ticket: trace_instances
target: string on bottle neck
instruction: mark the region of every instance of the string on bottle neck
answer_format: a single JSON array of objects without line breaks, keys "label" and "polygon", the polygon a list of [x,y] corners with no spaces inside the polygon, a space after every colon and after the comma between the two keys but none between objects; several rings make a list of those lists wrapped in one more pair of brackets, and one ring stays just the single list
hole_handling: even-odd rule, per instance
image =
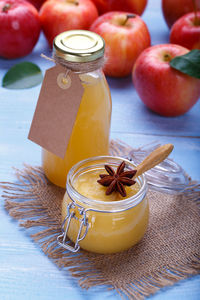
[{"label": "string on bottle neck", "polygon": [[41,58],[42,57],[55,63],[55,64],[59,64],[63,66],[68,70],[70,70],[76,73],[82,74],[85,73],[91,72],[96,70],[102,68],[105,62],[105,58],[103,57],[101,57],[93,61],[85,62],[72,62],[68,61],[63,58],[62,58],[55,54],[57,53],[53,53],[53,57],[51,58],[43,54],[41,54]]}]

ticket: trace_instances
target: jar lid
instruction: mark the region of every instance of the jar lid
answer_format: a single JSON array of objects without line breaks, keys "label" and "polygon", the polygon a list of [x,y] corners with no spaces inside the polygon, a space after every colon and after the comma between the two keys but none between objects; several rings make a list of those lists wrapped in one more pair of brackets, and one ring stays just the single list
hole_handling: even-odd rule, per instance
[{"label": "jar lid", "polygon": [[90,31],[84,30],[71,30],[62,33],[56,36],[53,43],[55,54],[59,57],[71,62],[81,62],[79,63],[93,61],[103,56],[104,54],[105,43],[102,37],[95,33]]},{"label": "jar lid", "polygon": [[[154,190],[171,194],[177,194],[182,193],[186,190],[189,185],[189,178],[181,166],[169,158],[166,158],[163,162],[146,172],[145,173],[148,185]],[[135,165],[139,165],[146,157],[149,154],[159,146],[159,144],[153,142],[153,143],[144,146],[139,148],[140,149],[135,149],[131,150],[128,154],[128,159],[132,161]]]}]

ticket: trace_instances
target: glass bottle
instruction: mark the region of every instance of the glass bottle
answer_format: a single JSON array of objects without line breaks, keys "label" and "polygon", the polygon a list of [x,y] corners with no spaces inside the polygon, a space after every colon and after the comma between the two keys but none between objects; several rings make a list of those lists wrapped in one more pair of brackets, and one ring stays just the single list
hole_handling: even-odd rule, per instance
[{"label": "glass bottle", "polygon": [[[59,186],[65,188],[66,186],[66,182],[67,174],[71,167],[79,161],[89,157],[100,155],[108,155],[109,151],[109,139],[111,112],[112,105],[109,88],[101,67],[97,66],[97,69],[85,72],[77,70],[76,73],[78,73],[84,90],[80,105],[65,155],[64,160],[44,149],[42,151],[42,164],[45,174],[50,181]],[[57,57],[63,59],[72,65],[79,64],[81,67],[88,63],[94,63],[94,69],[95,67],[95,62],[103,58],[105,45],[103,39],[95,33],[83,30],[71,30],[63,33],[57,36],[54,41],[54,52]]]}]

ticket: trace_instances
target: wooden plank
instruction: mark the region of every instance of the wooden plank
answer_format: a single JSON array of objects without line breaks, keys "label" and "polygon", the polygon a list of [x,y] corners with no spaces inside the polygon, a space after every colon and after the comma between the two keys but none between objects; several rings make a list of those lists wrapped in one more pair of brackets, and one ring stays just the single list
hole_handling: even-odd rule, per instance
[{"label": "wooden plank", "polygon": [[185,114],[181,116],[177,117],[163,117],[149,110],[143,103],[140,99],[136,92],[132,83],[131,77],[127,77],[122,80],[110,78],[108,80],[109,84],[111,88],[111,92],[113,104],[112,121],[112,131],[116,132],[135,133],[140,134],[145,133],[150,135],[183,136],[200,136],[200,119],[199,115],[200,107],[200,101],[198,101],[192,109]]}]

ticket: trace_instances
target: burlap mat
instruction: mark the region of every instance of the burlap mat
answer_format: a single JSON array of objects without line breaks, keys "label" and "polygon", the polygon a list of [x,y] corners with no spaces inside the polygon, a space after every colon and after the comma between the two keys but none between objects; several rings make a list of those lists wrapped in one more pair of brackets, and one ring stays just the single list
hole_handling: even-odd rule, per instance
[{"label": "burlap mat", "polygon": [[[57,245],[56,238],[60,233],[61,223],[61,202],[65,191],[51,184],[44,175],[43,170],[39,167],[34,167],[27,166],[21,171],[17,170],[16,175],[19,180],[15,183],[0,183],[4,189],[3,198],[5,198],[5,207],[11,216],[19,221],[20,226],[27,228],[40,226],[35,234],[31,235],[35,242],[39,243],[42,249],[59,267],[63,267],[68,269],[74,277],[78,278],[81,288],[88,288],[97,285],[103,285],[108,288],[115,289],[120,293],[121,297],[127,297],[131,299],[142,299],[163,287],[174,283],[191,275],[199,273],[200,269],[200,216],[199,212],[200,202],[200,196],[199,187],[189,189],[187,194],[177,196],[151,191],[148,194],[150,205],[150,220],[148,229],[146,234],[142,241],[136,246],[124,252],[112,255],[98,255],[81,251],[77,254],[70,253]],[[116,142],[110,146],[113,153],[124,155],[126,149]],[[45,227],[41,231],[41,226]]]}]

